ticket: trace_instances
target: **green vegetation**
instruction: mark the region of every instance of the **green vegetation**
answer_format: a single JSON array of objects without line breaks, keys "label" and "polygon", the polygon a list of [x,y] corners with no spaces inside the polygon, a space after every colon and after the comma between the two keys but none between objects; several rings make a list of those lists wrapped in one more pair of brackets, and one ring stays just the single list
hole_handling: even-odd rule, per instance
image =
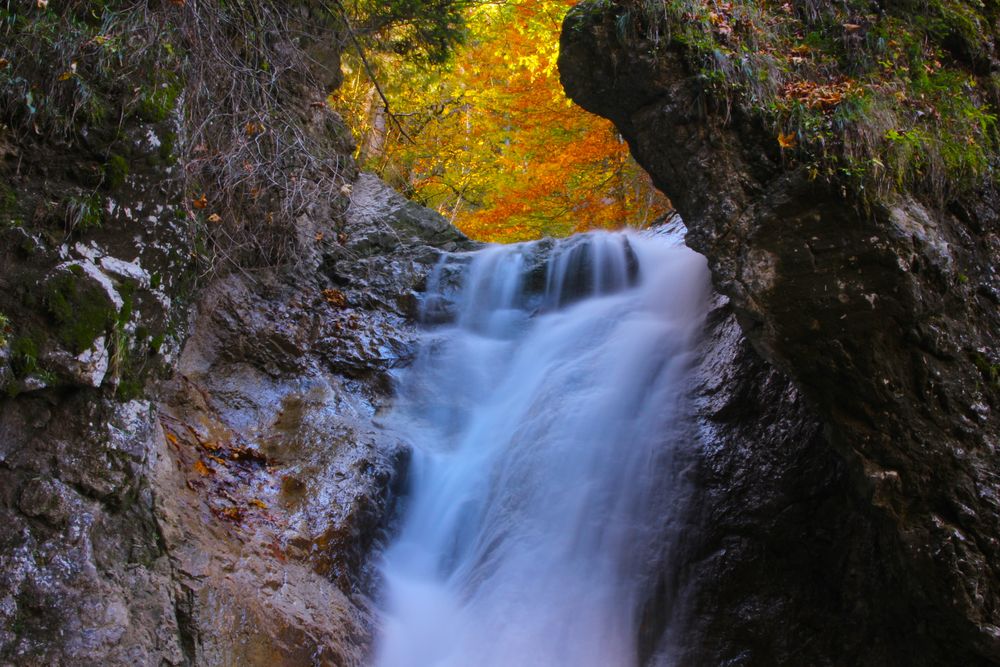
[{"label": "green vegetation", "polygon": [[15,377],[23,378],[34,373],[39,370],[38,363],[38,357],[39,351],[37,342],[32,337],[26,336],[15,338],[11,345],[11,364]]},{"label": "green vegetation", "polygon": [[140,117],[149,122],[159,123],[168,119],[170,115],[177,107],[177,101],[183,89],[180,78],[175,75],[168,75],[163,82],[154,82],[142,90],[137,110]]},{"label": "green vegetation", "polygon": [[991,364],[987,358],[980,352],[976,351],[972,353],[972,360],[977,369],[981,374],[985,383],[991,388],[1000,390],[1000,364]]},{"label": "green vegetation", "polygon": [[8,124],[30,128],[36,132],[71,138],[87,127],[121,122],[121,112],[134,114],[160,100],[163,95],[135,96],[134,89],[152,89],[154,73],[169,73],[178,67],[179,61],[171,52],[166,25],[149,19],[149,13],[124,2],[87,2],[68,0],[57,7],[39,6],[34,3],[5,3],[0,9],[0,56],[5,64],[0,70],[0,111]]},{"label": "green vegetation", "polygon": [[98,195],[94,194],[86,197],[70,197],[65,204],[65,225],[68,232],[77,231],[82,232],[90,229],[101,228],[104,220],[103,201]]},{"label": "green vegetation", "polygon": [[23,226],[23,220],[18,211],[18,197],[15,191],[4,183],[0,183],[0,230]]},{"label": "green vegetation", "polygon": [[[29,377],[33,377],[41,381],[48,386],[53,386],[59,384],[59,378],[51,371],[41,366],[39,359],[41,341],[45,340],[44,334],[34,330],[13,338],[10,345],[10,364],[15,379],[22,380]],[[4,390],[10,397],[19,393],[18,383],[14,382],[7,385]]]},{"label": "green vegetation", "polygon": [[1000,96],[996,80],[976,73],[985,71],[1000,11],[996,3],[977,0],[906,0],[878,6],[864,0],[829,3],[812,0],[766,3],[737,0],[716,3],[699,0],[629,0],[615,4],[621,41],[647,42],[654,50],[671,45],[682,49],[709,96],[725,111],[735,106],[763,121],[788,162],[806,164],[812,176],[839,180],[870,202],[907,190],[931,196],[941,203],[994,177],[998,144],[996,102]]},{"label": "green vegetation", "polygon": [[129,173],[128,161],[122,155],[113,154],[108,159],[104,166],[104,186],[110,190],[114,190],[122,186],[125,182]]},{"label": "green vegetation", "polygon": [[440,64],[448,60],[455,48],[464,41],[466,34],[466,10],[473,6],[487,3],[480,0],[361,0],[340,5],[352,24],[352,29],[364,42],[366,47],[405,56],[409,60]]},{"label": "green vegetation", "polygon": [[78,265],[72,265],[70,270],[50,280],[45,287],[45,307],[57,324],[56,334],[60,341],[75,354],[79,354],[89,349],[97,338],[106,334],[118,319],[118,312],[101,287],[84,278],[82,270]]},{"label": "green vegetation", "polygon": [[0,213],[7,213],[13,211],[17,204],[18,200],[16,192],[6,184],[0,183]]},{"label": "green vegetation", "polygon": [[12,330],[9,318],[4,314],[0,312],[0,348],[6,347],[8,342],[7,336],[8,337]]},{"label": "green vegetation", "polygon": [[[60,141],[86,160],[98,155],[94,183],[76,183],[113,190],[125,183],[130,168],[157,168],[181,162],[180,187],[194,200],[205,195],[205,214],[199,221],[209,251],[201,257],[214,268],[279,264],[294,256],[294,221],[312,205],[329,201],[354,174],[354,165],[331,154],[331,132],[318,132],[296,108],[296,102],[326,92],[337,79],[330,71],[345,44],[359,45],[371,52],[384,49],[424,62],[442,62],[465,35],[463,10],[474,0],[249,0],[199,3],[62,0],[58,3],[0,2],[0,123],[42,141]],[[84,231],[100,226],[99,203],[87,194],[71,201],[66,218],[69,231]],[[160,148],[143,163],[132,162],[136,126],[154,124]],[[21,203],[23,211],[35,211],[51,193]],[[23,223],[24,218],[3,213],[3,226]],[[185,123],[184,142],[178,141],[175,124]]]},{"label": "green vegetation", "polygon": [[165,333],[159,333],[152,337],[149,344],[150,352],[152,354],[159,354],[160,351],[165,340]]}]

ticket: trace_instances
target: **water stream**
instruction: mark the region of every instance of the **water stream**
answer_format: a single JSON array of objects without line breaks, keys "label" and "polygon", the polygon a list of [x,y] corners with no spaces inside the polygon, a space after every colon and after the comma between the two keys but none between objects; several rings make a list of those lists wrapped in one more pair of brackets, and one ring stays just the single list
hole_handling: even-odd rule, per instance
[{"label": "water stream", "polygon": [[679,494],[674,455],[685,443],[682,415],[684,384],[705,307],[708,281],[704,259],[683,246],[680,230],[661,234],[593,233],[558,242],[491,247],[475,253],[456,282],[445,263],[432,276],[424,306],[428,320],[450,322],[427,328],[416,362],[400,376],[398,403],[388,421],[415,445],[400,535],[386,552],[383,626],[375,657],[381,667],[565,666],[626,667],[637,663],[640,615],[657,569],[668,551],[671,513]]}]

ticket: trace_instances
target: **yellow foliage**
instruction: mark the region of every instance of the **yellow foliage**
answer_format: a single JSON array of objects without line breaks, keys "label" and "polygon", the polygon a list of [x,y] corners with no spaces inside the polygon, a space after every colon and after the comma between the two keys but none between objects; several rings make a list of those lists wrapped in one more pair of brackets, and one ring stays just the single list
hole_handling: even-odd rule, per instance
[{"label": "yellow foliage", "polygon": [[420,202],[437,209],[471,237],[487,241],[512,242],[591,229],[647,224],[667,210],[669,204],[630,157],[627,147],[610,123],[585,112],[568,101],[557,78],[558,38],[563,14],[575,3],[569,0],[514,0],[477,6],[468,13],[469,38],[448,67],[434,70],[420,69],[398,57],[382,57],[380,82],[393,104],[394,119],[387,115],[362,66],[349,64],[347,80],[334,101],[358,132],[358,157],[362,164]]}]

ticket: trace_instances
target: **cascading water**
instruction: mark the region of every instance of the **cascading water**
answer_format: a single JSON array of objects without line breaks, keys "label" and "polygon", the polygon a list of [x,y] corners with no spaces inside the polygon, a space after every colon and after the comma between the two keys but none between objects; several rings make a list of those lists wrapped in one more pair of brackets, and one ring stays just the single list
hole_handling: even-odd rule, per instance
[{"label": "cascading water", "polygon": [[560,242],[491,247],[475,254],[453,300],[441,286],[447,266],[438,267],[424,305],[430,319],[442,319],[441,311],[453,310],[453,323],[428,329],[416,362],[400,378],[399,401],[388,421],[414,444],[410,483],[401,532],[384,557],[385,611],[375,659],[382,667],[565,666],[617,667],[637,664],[640,615],[656,568],[662,561],[676,488],[673,458],[682,436],[683,385],[703,313],[708,282],[704,259],[683,246],[680,231],[665,234],[591,233]]}]

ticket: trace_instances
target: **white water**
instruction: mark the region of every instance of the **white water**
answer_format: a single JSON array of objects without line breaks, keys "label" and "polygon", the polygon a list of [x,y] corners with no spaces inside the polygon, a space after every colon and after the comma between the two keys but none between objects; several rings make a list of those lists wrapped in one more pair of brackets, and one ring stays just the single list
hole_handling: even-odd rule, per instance
[{"label": "white water", "polygon": [[[704,259],[681,245],[680,236],[595,233],[561,242],[551,251],[545,280],[535,279],[534,294],[524,274],[546,245],[491,247],[476,254],[455,299],[455,323],[428,330],[417,362],[401,376],[399,402],[390,420],[415,446],[401,533],[384,557],[385,609],[375,662],[383,667],[625,667],[637,663],[638,626],[653,570],[661,565],[675,487],[672,454],[684,444],[678,423],[685,375],[702,318],[708,282]],[[446,297],[430,294],[426,307],[439,308]]]}]

